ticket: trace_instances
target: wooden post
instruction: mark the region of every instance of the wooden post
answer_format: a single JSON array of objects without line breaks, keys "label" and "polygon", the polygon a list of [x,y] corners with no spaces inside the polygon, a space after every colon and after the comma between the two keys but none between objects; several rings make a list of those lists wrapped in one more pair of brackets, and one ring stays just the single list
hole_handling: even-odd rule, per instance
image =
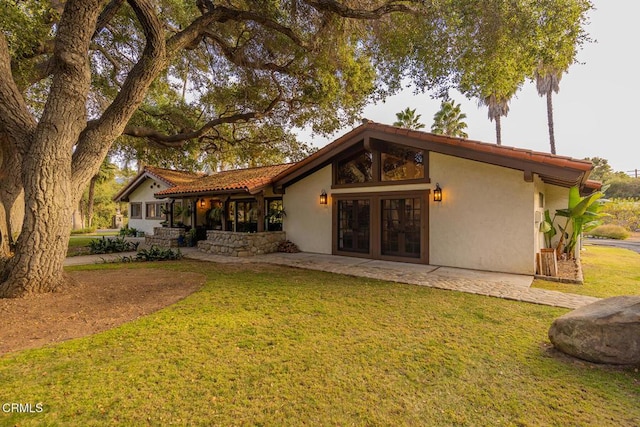
[{"label": "wooden post", "polygon": [[257,222],[258,220],[257,227],[257,231],[259,232],[263,232],[265,227],[264,228],[265,224],[264,199],[264,190],[257,195],[258,215]]},{"label": "wooden post", "polygon": [[174,226],[174,204],[175,200],[173,199],[171,199],[169,203],[168,218],[169,224],[169,228],[173,228]]},{"label": "wooden post", "polygon": [[540,257],[541,275],[547,276],[556,277],[558,273],[557,261],[555,251],[554,249],[541,249]]}]

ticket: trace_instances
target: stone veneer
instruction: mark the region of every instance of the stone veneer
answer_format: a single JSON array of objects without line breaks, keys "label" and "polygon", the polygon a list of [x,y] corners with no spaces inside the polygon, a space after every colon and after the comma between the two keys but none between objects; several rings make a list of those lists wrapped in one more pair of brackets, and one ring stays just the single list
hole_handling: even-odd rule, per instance
[{"label": "stone veneer", "polygon": [[245,257],[269,253],[276,252],[279,243],[285,240],[285,231],[278,231],[251,233],[242,233],[227,231],[207,230],[207,240],[198,242],[198,249],[203,252],[238,257]]},{"label": "stone veneer", "polygon": [[185,228],[154,227],[154,235],[145,237],[145,246],[149,247],[153,246],[168,247],[178,247],[180,239],[184,245],[185,232]]}]

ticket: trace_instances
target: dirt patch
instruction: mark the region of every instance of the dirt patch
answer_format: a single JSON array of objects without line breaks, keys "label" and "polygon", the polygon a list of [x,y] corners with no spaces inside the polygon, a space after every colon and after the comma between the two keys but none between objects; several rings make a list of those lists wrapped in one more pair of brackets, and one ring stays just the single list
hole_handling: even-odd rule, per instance
[{"label": "dirt patch", "polygon": [[110,329],[170,305],[186,297],[201,287],[206,280],[202,274],[150,269],[118,269],[120,270],[78,271],[68,273],[74,283],[61,292],[31,296],[21,299],[0,299],[0,317],[2,324],[0,331],[0,354],[24,349],[41,347],[48,344],[93,334]]}]

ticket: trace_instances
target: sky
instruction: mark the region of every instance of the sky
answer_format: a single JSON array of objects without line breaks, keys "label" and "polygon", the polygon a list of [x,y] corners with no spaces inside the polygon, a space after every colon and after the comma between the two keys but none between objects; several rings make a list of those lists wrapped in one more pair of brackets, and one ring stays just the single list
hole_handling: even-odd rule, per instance
[{"label": "sky", "polygon": [[[640,14],[640,1],[592,0],[595,7],[589,14],[590,20],[587,31],[595,42],[585,45],[578,55],[578,63],[573,65],[561,80],[559,93],[553,96],[556,146],[556,154],[581,159],[587,157],[600,157],[608,160],[614,171],[630,172],[637,169],[640,175],[640,138],[635,128],[640,120],[640,53],[640,23],[637,19]],[[538,95],[534,83],[527,81],[511,102],[508,116],[502,119],[502,144],[542,152],[550,152],[546,107],[546,99]],[[439,109],[441,100],[433,99],[427,94],[414,95],[412,87],[375,105],[370,105],[363,111],[363,117],[380,123],[391,124],[396,120],[396,113],[408,107],[415,109],[426,129],[430,130],[434,115]],[[467,132],[470,139],[486,142],[495,142],[495,123],[488,120],[486,107],[477,107],[477,100],[469,100],[453,90],[451,96],[467,116]],[[299,139],[320,148],[353,128],[348,125],[328,138],[302,132]]]}]

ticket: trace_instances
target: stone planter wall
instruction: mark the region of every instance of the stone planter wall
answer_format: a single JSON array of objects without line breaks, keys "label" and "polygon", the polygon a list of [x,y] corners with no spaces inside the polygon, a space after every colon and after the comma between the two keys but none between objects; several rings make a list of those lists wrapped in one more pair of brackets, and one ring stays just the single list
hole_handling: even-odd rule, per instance
[{"label": "stone planter wall", "polygon": [[286,239],[284,231],[272,232],[246,233],[240,233],[227,231],[207,230],[207,240],[198,242],[198,249],[203,252],[238,257],[245,257],[275,252],[277,251],[278,244]]},{"label": "stone planter wall", "polygon": [[149,247],[153,246],[157,246],[169,248],[178,247],[180,239],[184,243],[185,233],[185,228],[154,227],[154,235],[145,237],[145,246]]}]

